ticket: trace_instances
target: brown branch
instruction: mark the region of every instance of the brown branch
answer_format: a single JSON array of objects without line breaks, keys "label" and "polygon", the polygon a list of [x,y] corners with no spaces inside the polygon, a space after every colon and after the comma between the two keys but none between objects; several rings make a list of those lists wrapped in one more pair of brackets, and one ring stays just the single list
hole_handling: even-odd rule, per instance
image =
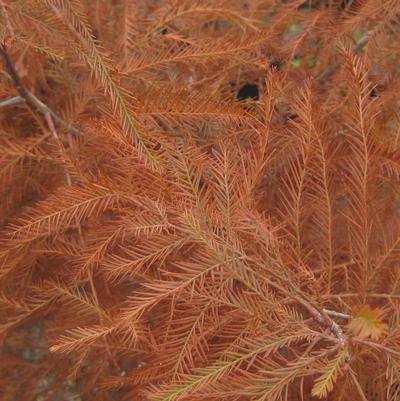
[{"label": "brown branch", "polygon": [[78,129],[71,125],[67,123],[56,113],[46,105],[38,99],[35,95],[25,88],[20,78],[8,53],[6,46],[2,43],[0,46],[0,55],[2,56],[5,67],[12,80],[14,85],[20,96],[25,102],[30,109],[31,109],[33,113],[38,114],[38,113],[44,116],[51,115],[52,119],[59,125],[67,131],[73,134],[78,136],[83,134]]},{"label": "brown branch", "polygon": [[308,309],[314,318],[316,322],[333,334],[334,336],[342,346],[344,346],[347,340],[340,326],[328,316],[324,310],[321,312],[315,309],[313,310]]},{"label": "brown branch", "polygon": [[[277,283],[262,276],[269,286],[282,293],[286,295],[294,301],[306,308],[312,317],[319,325],[322,329],[327,331],[333,339],[339,343],[341,347],[344,347],[347,342],[347,336],[343,332],[341,328],[334,320],[329,317],[328,313],[331,312],[324,309],[320,309],[311,304],[311,303],[298,294],[298,290],[290,283],[288,282],[289,289],[285,288],[281,285]],[[347,351],[346,361],[350,361],[350,356]],[[291,289],[294,293],[290,291]],[[240,281],[240,275],[239,278]]]},{"label": "brown branch", "polygon": [[[50,113],[46,113],[45,118],[46,122],[52,135],[57,142],[60,149],[60,154],[65,165],[65,163],[64,150],[62,144],[62,143],[55,128],[54,123],[52,117]],[[69,174],[68,170],[67,168],[65,172],[67,184],[71,187],[72,183],[71,178]]]}]

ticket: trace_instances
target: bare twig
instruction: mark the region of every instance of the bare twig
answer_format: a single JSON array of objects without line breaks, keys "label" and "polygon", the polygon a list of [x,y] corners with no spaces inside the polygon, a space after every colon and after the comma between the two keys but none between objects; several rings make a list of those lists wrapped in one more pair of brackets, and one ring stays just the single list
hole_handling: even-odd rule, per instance
[{"label": "bare twig", "polygon": [[69,124],[64,121],[61,117],[42,102],[32,93],[26,89],[22,82],[8,53],[6,46],[2,43],[0,46],[0,55],[2,56],[6,69],[12,80],[20,96],[19,97],[23,99],[31,110],[35,113],[39,113],[45,116],[49,114],[56,123],[69,132],[75,135],[82,135],[81,131]]},{"label": "bare twig", "polygon": [[353,52],[356,53],[357,53],[365,47],[369,41],[371,34],[372,33],[368,32],[352,47]]},{"label": "bare twig", "polygon": [[323,309],[324,312],[329,316],[345,319],[347,320],[352,318],[352,316],[348,314],[334,311],[334,310]]},{"label": "bare twig", "polygon": [[2,101],[0,101],[0,108],[14,105],[18,104],[25,103],[25,99],[20,96],[16,96]]}]

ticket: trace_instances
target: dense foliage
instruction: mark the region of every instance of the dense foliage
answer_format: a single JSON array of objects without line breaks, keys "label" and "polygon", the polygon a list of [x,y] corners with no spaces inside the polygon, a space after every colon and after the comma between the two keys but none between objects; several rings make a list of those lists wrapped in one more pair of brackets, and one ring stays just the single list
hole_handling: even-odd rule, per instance
[{"label": "dense foliage", "polygon": [[31,400],[268,401],[327,400],[398,401],[400,397],[400,185],[400,82],[399,78],[400,2],[396,0],[315,1],[241,0],[0,0],[0,34],[2,65],[0,80],[0,245],[0,331],[1,339],[0,400]]}]

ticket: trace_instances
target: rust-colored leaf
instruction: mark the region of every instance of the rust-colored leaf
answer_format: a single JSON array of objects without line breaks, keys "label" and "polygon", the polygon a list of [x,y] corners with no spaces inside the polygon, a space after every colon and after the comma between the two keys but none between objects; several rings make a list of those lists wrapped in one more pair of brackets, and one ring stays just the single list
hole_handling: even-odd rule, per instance
[{"label": "rust-colored leaf", "polygon": [[354,309],[353,317],[348,326],[350,331],[356,336],[360,338],[370,338],[376,340],[386,331],[387,326],[382,320],[383,316],[383,312],[378,308],[372,308],[368,305],[364,305]]}]

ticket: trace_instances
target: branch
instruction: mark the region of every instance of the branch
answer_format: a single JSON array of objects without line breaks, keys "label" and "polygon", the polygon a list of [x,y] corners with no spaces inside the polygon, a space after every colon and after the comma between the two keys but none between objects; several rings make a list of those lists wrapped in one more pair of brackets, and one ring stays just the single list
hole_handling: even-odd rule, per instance
[{"label": "branch", "polygon": [[58,124],[69,132],[78,136],[83,134],[78,129],[64,121],[61,117],[42,102],[32,93],[25,88],[16,70],[5,45],[1,43],[0,48],[0,55],[2,56],[6,69],[12,80],[20,96],[15,97],[2,102],[0,104],[3,107],[7,105],[14,104],[24,101],[35,114],[39,113],[46,117],[46,115],[51,115],[52,119]]},{"label": "branch", "polygon": [[[60,154],[65,165],[65,160],[62,143],[55,128],[52,118],[51,114],[47,113],[45,116],[45,119],[51,133],[57,142],[60,149]],[[66,179],[69,186],[73,185],[72,184],[71,178],[67,169],[66,170]]]},{"label": "branch", "polygon": [[[347,336],[343,332],[341,328],[334,320],[329,317],[330,312],[332,315],[332,311],[318,308],[314,306],[308,301],[298,294],[298,290],[290,283],[286,284],[296,293],[293,293],[279,284],[266,278],[263,275],[263,278],[267,283],[269,285],[276,290],[286,295],[299,304],[306,308],[313,318],[320,326],[321,328],[325,330],[339,343],[341,347],[345,346],[347,342]],[[350,355],[347,351],[345,359],[347,363],[350,359]],[[344,314],[340,314],[340,318],[344,316]]]},{"label": "branch", "polygon": [[25,103],[25,99],[20,96],[16,96],[2,101],[0,101],[0,108],[14,105],[16,104]]},{"label": "branch", "polygon": [[326,328],[329,332],[333,334],[342,346],[344,346],[347,340],[347,339],[339,325],[329,317],[325,310],[322,310],[322,314],[316,310],[314,311],[310,311],[314,318],[322,327]]},{"label": "branch", "polygon": [[329,316],[331,316],[348,320],[349,319],[353,318],[352,317],[351,315],[339,312],[337,312],[333,310],[323,309],[324,312]]}]

